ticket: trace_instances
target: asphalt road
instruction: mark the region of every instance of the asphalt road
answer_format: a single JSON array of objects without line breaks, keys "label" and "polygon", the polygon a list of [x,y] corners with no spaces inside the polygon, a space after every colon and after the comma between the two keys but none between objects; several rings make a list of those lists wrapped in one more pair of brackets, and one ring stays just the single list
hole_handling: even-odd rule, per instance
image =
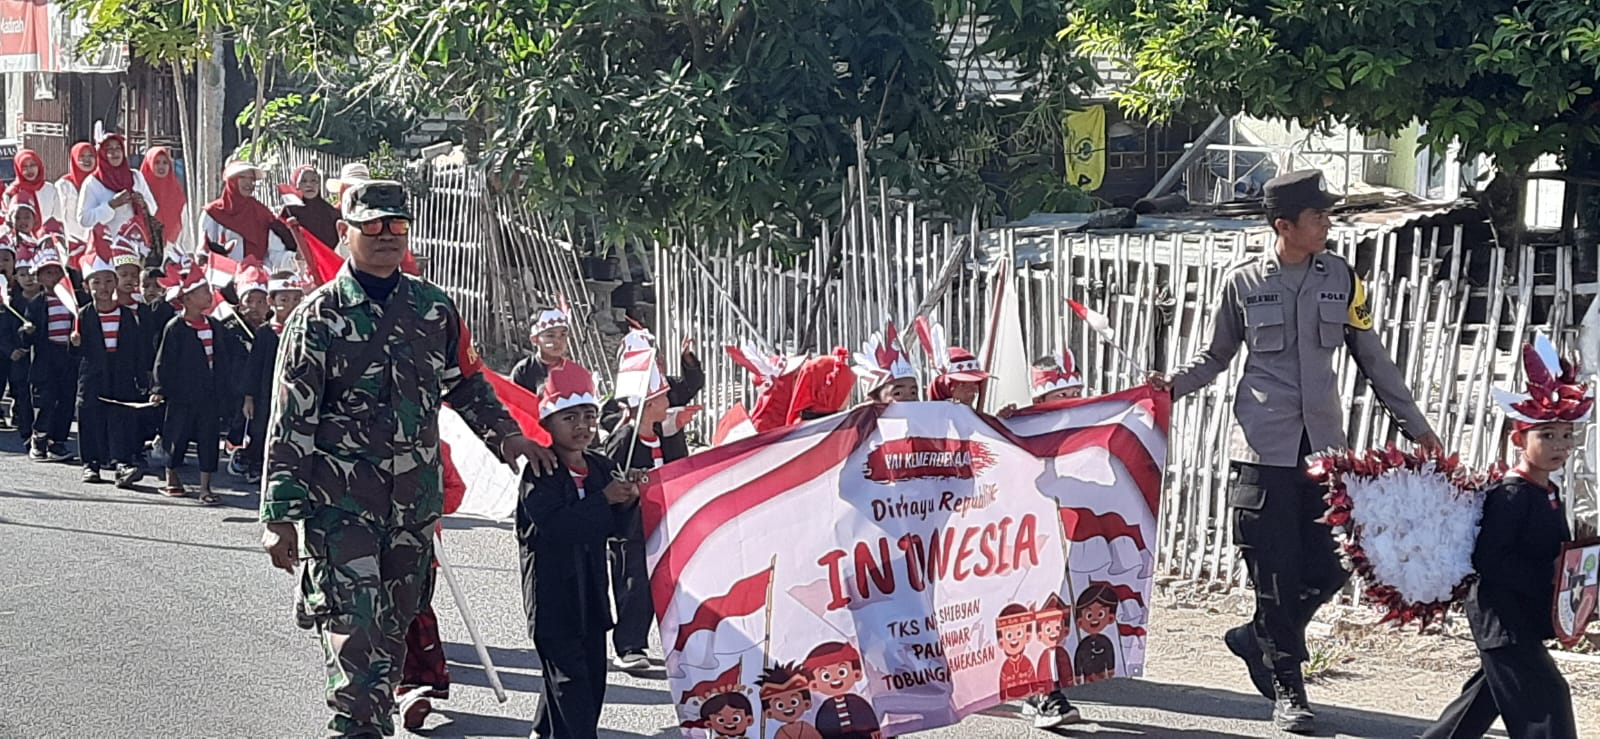
[{"label": "asphalt road", "polygon": [[[150,479],[138,492],[81,484],[76,466],[27,462],[13,434],[7,431],[0,441],[0,550],[6,554],[0,591],[0,737],[315,737],[325,723],[319,648],[311,633],[295,628],[291,614],[291,577],[271,569],[259,546],[255,496],[239,484],[218,508],[160,497]],[[496,704],[461,621],[442,585],[436,599],[456,689],[428,724],[428,737],[527,737],[541,688],[537,659],[525,637],[510,528],[472,520],[449,520],[444,539],[511,699]],[[1078,726],[1065,734],[1180,738],[1273,736],[1266,703],[1249,689],[1238,663],[1209,656],[1217,669],[1185,686],[1172,676],[1195,674],[1195,665],[1182,649],[1159,652],[1152,646],[1148,680],[1120,680],[1079,688],[1071,697],[1095,723]],[[678,737],[663,674],[649,678],[613,674],[602,737]],[[1409,737],[1424,725],[1421,719],[1322,705],[1323,736]],[[1008,707],[925,736],[954,737],[1044,737]]]}]

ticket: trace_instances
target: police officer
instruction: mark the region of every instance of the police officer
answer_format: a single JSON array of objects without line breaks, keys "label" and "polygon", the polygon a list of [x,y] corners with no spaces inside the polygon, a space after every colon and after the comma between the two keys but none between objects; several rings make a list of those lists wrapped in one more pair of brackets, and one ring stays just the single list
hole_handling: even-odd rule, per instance
[{"label": "police officer", "polygon": [[482,375],[477,355],[463,342],[462,317],[440,287],[398,271],[407,252],[410,219],[403,187],[391,181],[360,181],[346,190],[338,230],[352,256],[337,277],[311,294],[286,320],[274,375],[279,377],[269,421],[267,463],[259,517],[267,525],[262,541],[275,566],[293,573],[300,563],[299,605],[302,625],[317,627],[326,654],[328,704],[335,714],[328,726],[330,736],[371,737],[393,735],[394,681],[404,660],[404,635],[421,604],[429,600],[433,583],[432,529],[442,510],[442,474],[437,419],[440,403],[447,403],[506,461],[525,455],[538,469],[553,470],[555,457],[523,436]]},{"label": "police officer", "polygon": [[1166,378],[1152,377],[1152,384],[1180,398],[1201,389],[1225,371],[1242,345],[1248,350],[1234,405],[1237,422],[1231,438],[1229,506],[1233,509],[1236,541],[1245,559],[1257,600],[1253,621],[1228,631],[1224,638],[1231,651],[1245,661],[1255,687],[1274,704],[1273,721],[1279,729],[1296,732],[1312,731],[1314,721],[1301,675],[1301,663],[1308,658],[1304,631],[1319,607],[1330,600],[1347,581],[1330,528],[1317,520],[1326,512],[1321,489],[1306,474],[1305,459],[1312,451],[1347,447],[1342,399],[1334,375],[1333,356],[1345,346],[1405,434],[1425,449],[1438,451],[1440,444],[1372,328],[1372,316],[1363,285],[1343,258],[1326,252],[1330,207],[1339,199],[1327,192],[1320,171],[1283,174],[1265,184],[1266,215],[1277,235],[1276,247],[1229,270],[1212,316],[1211,338],[1196,358]]}]

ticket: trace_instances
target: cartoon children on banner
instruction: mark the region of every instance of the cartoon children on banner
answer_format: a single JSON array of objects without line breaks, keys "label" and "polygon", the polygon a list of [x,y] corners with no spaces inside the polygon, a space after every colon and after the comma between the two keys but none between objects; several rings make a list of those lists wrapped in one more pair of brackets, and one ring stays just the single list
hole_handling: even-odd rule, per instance
[{"label": "cartoon children on banner", "polygon": [[1096,582],[1091,584],[1079,595],[1075,606],[1077,626],[1081,634],[1076,653],[1077,674],[1082,683],[1090,683],[1114,677],[1116,673],[1116,656],[1113,641],[1103,633],[1109,629],[1116,633],[1116,621],[1115,616],[1119,601],[1117,593],[1109,584]]},{"label": "cartoon children on banner", "polygon": [[760,687],[759,697],[764,717],[780,725],[775,735],[776,739],[822,739],[822,735],[806,718],[813,706],[810,679],[803,668],[796,664],[786,664],[780,663],[765,670],[757,682]]},{"label": "cartoon children on banner", "polygon": [[865,677],[860,654],[854,646],[844,642],[827,642],[813,648],[804,661],[803,667],[811,676],[810,689],[820,697],[815,722],[817,731],[826,739],[877,739],[881,736],[878,719],[870,703],[851,691]]},{"label": "cartoon children on banner", "polygon": [[999,692],[1002,702],[1024,698],[1035,692],[1035,673],[1031,663],[1025,652],[1030,641],[1035,619],[1033,611],[1026,605],[1011,603],[1002,608],[996,622],[997,638],[1005,659],[1001,667],[999,681]]},{"label": "cartoon children on banner", "polygon": [[1052,593],[1035,615],[1037,638],[1045,648],[1038,658],[1035,682],[1035,693],[1070,688],[1074,683],[1074,673],[1072,660],[1065,646],[1068,638],[1071,609],[1057,594]]},{"label": "cartoon children on banner", "polygon": [[701,729],[707,732],[707,736],[722,739],[748,736],[747,732],[756,720],[753,705],[746,694],[748,690],[741,682],[742,665],[736,665],[717,677],[697,684],[683,695],[683,703],[691,708],[698,715],[697,719],[682,722],[683,727]]}]

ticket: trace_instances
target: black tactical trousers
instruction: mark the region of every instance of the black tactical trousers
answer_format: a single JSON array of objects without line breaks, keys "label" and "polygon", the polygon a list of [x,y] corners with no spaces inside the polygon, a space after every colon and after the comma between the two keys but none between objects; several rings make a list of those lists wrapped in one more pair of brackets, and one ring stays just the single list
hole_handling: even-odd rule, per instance
[{"label": "black tactical trousers", "polygon": [[1303,440],[1300,467],[1279,467],[1239,463],[1231,464],[1229,502],[1233,510],[1236,542],[1246,562],[1255,594],[1255,612],[1252,623],[1269,669],[1288,670],[1309,659],[1304,632],[1318,609],[1336,595],[1350,577],[1341,565],[1331,528],[1318,520],[1327,512],[1323,488],[1307,476],[1304,460],[1309,444]]}]

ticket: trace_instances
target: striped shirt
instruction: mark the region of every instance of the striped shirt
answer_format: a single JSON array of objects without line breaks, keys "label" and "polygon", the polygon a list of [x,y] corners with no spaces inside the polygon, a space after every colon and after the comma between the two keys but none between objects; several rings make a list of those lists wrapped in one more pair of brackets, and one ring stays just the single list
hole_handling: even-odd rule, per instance
[{"label": "striped shirt", "polygon": [[73,314],[59,299],[47,294],[46,299],[48,314],[47,336],[49,343],[63,345],[69,344],[74,325]]},{"label": "striped shirt", "polygon": [[201,319],[188,321],[187,323],[196,333],[202,344],[209,364],[214,364],[213,332],[211,330],[209,321],[202,317]]},{"label": "striped shirt", "polygon": [[649,449],[652,461],[651,465],[651,469],[657,469],[663,466],[664,462],[664,458],[660,439],[656,437],[646,437],[642,434],[637,438],[640,444]]},{"label": "striped shirt", "polygon": [[577,489],[578,499],[582,500],[586,497],[585,482],[588,473],[588,469],[579,469],[568,466],[567,469]]},{"label": "striped shirt", "polygon": [[117,351],[117,347],[121,313],[120,308],[114,308],[110,313],[98,312],[99,321],[106,351],[113,354]]}]

